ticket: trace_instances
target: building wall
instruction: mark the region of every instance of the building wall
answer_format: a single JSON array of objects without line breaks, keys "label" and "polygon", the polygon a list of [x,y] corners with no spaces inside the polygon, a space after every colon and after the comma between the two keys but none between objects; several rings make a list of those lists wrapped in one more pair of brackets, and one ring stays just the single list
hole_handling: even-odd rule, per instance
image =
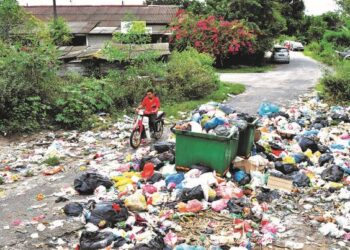
[{"label": "building wall", "polygon": [[87,35],[87,46],[97,46],[101,47],[106,42],[111,40],[112,39],[112,35],[93,34],[92,34],[88,34],[90,35]]}]

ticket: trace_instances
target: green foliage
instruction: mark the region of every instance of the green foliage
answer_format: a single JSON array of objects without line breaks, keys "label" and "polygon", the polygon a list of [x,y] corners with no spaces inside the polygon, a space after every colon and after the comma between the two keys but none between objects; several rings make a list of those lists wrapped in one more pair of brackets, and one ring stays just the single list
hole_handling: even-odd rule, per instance
[{"label": "green foliage", "polygon": [[330,43],[335,45],[335,48],[346,48],[350,46],[350,32],[348,29],[344,28],[338,31],[326,31],[323,37],[323,39],[329,43]]},{"label": "green foliage", "polygon": [[208,55],[198,53],[194,48],[189,48],[181,53],[176,51],[171,55],[168,67],[169,71],[166,80],[169,84],[169,97],[171,96],[177,99],[197,99],[207,95],[216,89],[217,89],[219,80],[213,69],[212,65],[214,61],[213,58]]},{"label": "green foliage", "polygon": [[322,83],[326,92],[332,100],[337,101],[335,102],[340,102],[344,101],[349,102],[350,98],[350,61],[346,61],[342,63],[340,63],[335,67],[336,73],[327,75],[327,76],[322,79]]},{"label": "green foliage", "polygon": [[102,53],[107,60],[112,61],[118,61],[123,62],[130,63],[135,56],[135,52],[140,46],[144,46],[151,41],[151,37],[146,31],[145,23],[137,21],[132,21],[127,28],[128,30],[126,33],[116,32],[113,34],[113,38],[111,42],[107,42],[104,48]]},{"label": "green foliage", "polygon": [[11,32],[13,32],[20,26],[24,24],[25,20],[24,15],[25,17],[25,14],[20,6],[18,5],[16,0],[3,0],[1,1],[0,2],[0,39],[4,41],[10,41],[11,39]]},{"label": "green foliage", "polygon": [[61,96],[56,100],[55,105],[56,114],[55,119],[58,123],[65,127],[72,128],[81,127],[85,120],[94,113],[100,111],[108,111],[111,109],[113,101],[112,100],[108,93],[109,93],[110,89],[106,86],[105,82],[101,80],[91,79],[86,79],[78,84],[73,84],[64,86],[62,92]]},{"label": "green foliage", "polygon": [[48,24],[50,35],[55,45],[60,46],[68,45],[73,37],[71,34],[71,30],[62,17],[58,17],[55,21],[55,19],[50,20]]},{"label": "green foliage", "polygon": [[49,166],[56,166],[60,164],[60,158],[59,158],[55,156],[51,157],[50,157],[46,159],[43,163],[48,165]]},{"label": "green foliage", "polygon": [[350,0],[336,0],[336,1],[340,7],[341,7],[343,12],[346,14],[350,15]]},{"label": "green foliage", "polygon": [[245,86],[241,84],[233,83],[220,82],[217,90],[201,99],[197,100],[180,101],[171,101],[166,103],[162,108],[166,113],[168,117],[172,116],[175,118],[182,118],[178,112],[188,112],[194,109],[199,106],[199,105],[210,101],[221,102],[227,99],[229,95],[237,95],[243,93],[245,90]]}]

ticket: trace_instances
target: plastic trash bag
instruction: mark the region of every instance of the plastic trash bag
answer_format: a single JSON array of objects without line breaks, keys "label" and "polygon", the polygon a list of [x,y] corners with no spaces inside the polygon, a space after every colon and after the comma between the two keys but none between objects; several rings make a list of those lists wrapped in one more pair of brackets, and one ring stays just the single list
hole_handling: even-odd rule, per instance
[{"label": "plastic trash bag", "polygon": [[250,174],[248,174],[242,170],[238,169],[234,169],[233,172],[233,180],[239,184],[240,185],[245,185],[249,183],[251,179],[249,175]]},{"label": "plastic trash bag", "polygon": [[91,250],[102,249],[112,244],[115,238],[114,234],[111,232],[97,232],[99,231],[93,232],[83,231],[83,232],[80,238],[80,250]]},{"label": "plastic trash bag", "polygon": [[171,164],[173,164],[175,161],[175,155],[173,153],[169,152],[164,152],[158,155],[158,159],[162,162],[167,161]]},{"label": "plastic trash bag", "polygon": [[158,170],[162,167],[164,166],[164,162],[163,162],[159,159],[157,157],[147,156],[143,158],[142,158],[140,162],[139,169],[141,171],[142,171],[145,165],[145,164],[150,163],[154,164],[156,170]]},{"label": "plastic trash bag", "polygon": [[226,137],[230,135],[230,128],[226,127],[228,126],[222,125],[217,126],[214,130],[215,134],[218,136]]},{"label": "plastic trash bag", "polygon": [[343,178],[344,172],[342,168],[336,165],[333,165],[324,170],[321,174],[321,178],[326,181],[339,182]]},{"label": "plastic trash bag", "polygon": [[205,130],[208,131],[212,129],[215,129],[217,126],[222,125],[226,122],[226,120],[222,118],[216,117],[214,117],[205,124],[204,127]]},{"label": "plastic trash bag", "polygon": [[99,186],[102,185],[106,187],[108,189],[113,186],[113,182],[108,179],[108,178],[96,173],[83,173],[83,174],[74,180],[74,188],[78,193],[84,195],[88,195],[93,194],[95,189]]},{"label": "plastic trash bag", "polygon": [[126,198],[125,201],[125,205],[129,210],[134,211],[145,211],[147,208],[146,199],[144,195],[140,193],[134,193]]},{"label": "plastic trash bag", "polygon": [[184,244],[177,245],[174,250],[205,250],[205,248],[201,246],[194,246],[183,243]]},{"label": "plastic trash bag", "polygon": [[168,183],[175,183],[177,185],[181,183],[184,179],[184,173],[176,173],[178,174],[174,174],[167,176],[165,180],[167,186],[168,185],[170,184]]},{"label": "plastic trash bag", "polygon": [[318,144],[312,138],[306,137],[301,137],[299,140],[299,145],[303,152],[307,151],[307,149],[309,149],[314,153],[318,151]]},{"label": "plastic trash bag", "polygon": [[132,248],[132,249],[137,250],[158,250],[165,249],[165,244],[163,238],[160,236],[156,236],[155,238],[150,241],[146,244],[139,244]]},{"label": "plastic trash bag", "polygon": [[263,116],[270,115],[270,114],[279,112],[280,108],[276,105],[271,103],[265,102],[263,102],[259,107],[258,111],[259,115]]},{"label": "plastic trash bag", "polygon": [[190,189],[191,188],[186,188],[182,189],[180,193],[178,195],[177,199],[181,201],[186,202],[190,200],[195,200],[193,199],[202,200],[204,197],[204,195],[202,187],[200,185]]},{"label": "plastic trash bag", "polygon": [[234,113],[236,111],[233,109],[234,108],[230,106],[225,104],[220,104],[219,107],[220,110],[222,111],[227,115]]},{"label": "plastic trash bag", "polygon": [[326,164],[327,163],[333,163],[334,161],[334,156],[331,154],[324,154],[322,155],[321,155],[318,162],[320,166],[322,166]]},{"label": "plastic trash bag", "polygon": [[243,205],[239,199],[232,199],[228,201],[227,206],[228,209],[230,213],[239,214],[243,212],[244,204]]},{"label": "plastic trash bag", "polygon": [[64,213],[68,216],[72,216],[74,217],[79,216],[81,215],[83,211],[83,206],[79,203],[75,202],[71,202],[73,203],[66,204],[63,209]]},{"label": "plastic trash bag", "polygon": [[128,211],[122,201],[117,200],[115,201],[111,201],[98,203],[96,204],[91,212],[90,216],[87,220],[87,221],[92,223],[95,225],[99,225],[100,221],[105,221],[105,227],[113,227],[116,223],[124,221],[126,221],[128,217]]},{"label": "plastic trash bag", "polygon": [[158,153],[162,153],[167,151],[172,150],[175,148],[175,144],[171,142],[156,142],[153,146],[152,148],[158,152]]},{"label": "plastic trash bag", "polygon": [[277,190],[270,190],[262,188],[260,193],[257,195],[257,199],[259,202],[260,203],[265,202],[269,203],[276,199],[279,199],[280,197],[280,195]]},{"label": "plastic trash bag", "polygon": [[293,185],[299,187],[308,187],[310,183],[310,179],[305,175],[306,174],[302,172],[298,172],[292,175],[293,179]]},{"label": "plastic trash bag", "polygon": [[291,164],[284,164],[281,162],[276,162],[275,165],[275,169],[283,173],[284,174],[290,174],[294,172],[299,170],[295,165]]}]

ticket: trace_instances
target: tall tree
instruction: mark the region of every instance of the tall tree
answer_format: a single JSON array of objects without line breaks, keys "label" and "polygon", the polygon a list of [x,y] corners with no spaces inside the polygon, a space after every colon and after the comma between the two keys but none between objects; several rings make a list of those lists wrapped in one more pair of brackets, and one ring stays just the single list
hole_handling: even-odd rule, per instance
[{"label": "tall tree", "polygon": [[287,27],[286,34],[290,35],[294,35],[298,33],[303,23],[304,13],[305,9],[305,5],[303,0],[277,0],[280,4],[281,8],[281,13],[282,15],[286,20]]},{"label": "tall tree", "polygon": [[21,7],[18,5],[16,0],[3,0],[1,1],[0,2],[0,39],[4,40],[5,41],[9,41],[11,37],[11,32],[14,32],[14,29],[18,28],[20,25],[24,24],[25,20],[24,18],[25,14]]},{"label": "tall tree", "polygon": [[350,15],[350,0],[337,0],[337,4],[342,8],[343,12],[349,15]]}]

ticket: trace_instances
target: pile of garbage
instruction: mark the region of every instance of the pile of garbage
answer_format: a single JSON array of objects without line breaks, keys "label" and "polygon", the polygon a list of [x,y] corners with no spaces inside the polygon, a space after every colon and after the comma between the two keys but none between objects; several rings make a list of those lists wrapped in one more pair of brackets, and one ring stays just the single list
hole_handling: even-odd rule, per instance
[{"label": "pile of garbage", "polygon": [[[19,146],[21,158],[11,159],[2,155],[1,162],[13,169],[19,160],[35,174],[59,174],[68,169],[59,170],[57,166],[45,170],[40,163],[54,157],[74,159],[79,170],[72,184],[72,189],[62,193],[59,198],[67,221],[83,222],[85,228],[80,231],[78,240],[58,245],[82,250],[99,249],[171,249],[184,250],[225,249],[253,249],[257,246],[271,245],[291,249],[302,249],[307,245],[312,249],[320,249],[319,241],[320,235],[329,236],[322,242],[346,249],[350,244],[350,107],[330,107],[315,96],[308,96],[287,109],[268,103],[263,103],[259,109],[259,125],[251,154],[247,157],[236,157],[226,175],[220,178],[210,166],[192,165],[190,171],[183,172],[175,167],[175,139],[173,134],[168,141],[142,147],[135,151],[129,149],[127,137],[131,127],[125,123],[119,123],[112,129],[104,132],[68,133],[63,139],[52,138],[40,150],[32,144],[36,154],[37,160],[27,159],[24,150],[28,145]],[[192,112],[189,120],[178,124],[177,129],[223,136],[243,130],[256,118],[237,113],[229,106],[209,102]],[[4,184],[14,181],[8,173],[15,173],[9,170],[0,171]],[[100,138],[110,138],[109,144],[101,143]],[[24,179],[24,171],[15,174]]]},{"label": "pile of garbage", "polygon": [[230,134],[234,134],[247,128],[248,124],[254,122],[255,117],[249,115],[244,113],[236,113],[234,109],[228,105],[213,102],[209,102],[198,107],[198,109],[194,110],[191,117],[190,121],[185,121],[177,123],[174,128],[178,130],[187,131],[198,133],[210,134],[225,137],[229,136]]}]

